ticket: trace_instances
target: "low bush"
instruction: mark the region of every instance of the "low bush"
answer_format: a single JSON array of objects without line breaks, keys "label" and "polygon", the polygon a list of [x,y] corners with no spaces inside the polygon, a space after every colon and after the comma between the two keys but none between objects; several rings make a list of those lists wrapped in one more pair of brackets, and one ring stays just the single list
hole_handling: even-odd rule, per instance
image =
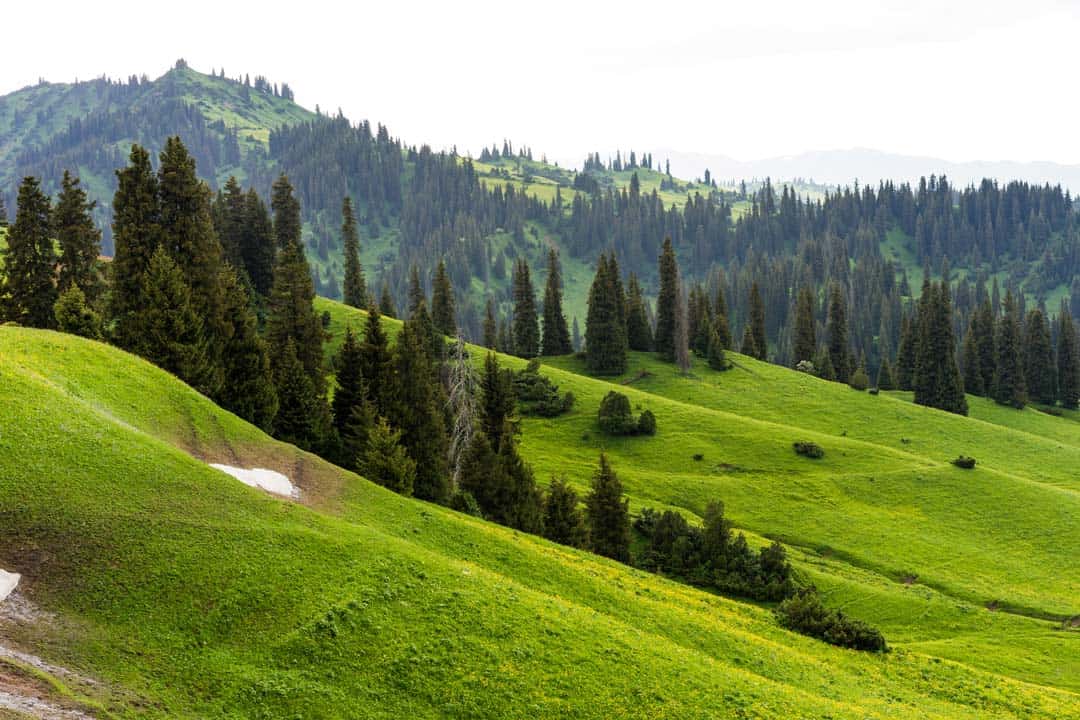
[{"label": "low bush", "polygon": [[695,453],[693,456],[693,460],[698,462],[703,461],[704,457],[703,453]]},{"label": "low bush", "polygon": [[798,441],[793,444],[795,452],[799,455],[813,459],[821,459],[825,454],[823,449],[815,443],[806,441]]},{"label": "low bush", "polygon": [[952,464],[963,469],[973,469],[976,464],[976,460],[971,457],[961,455],[952,461]]},{"label": "low bush", "polygon": [[656,419],[651,411],[645,410],[639,418],[634,418],[629,399],[624,395],[615,391],[610,391],[601,402],[598,414],[598,422],[602,431],[609,435],[656,435]]},{"label": "low bush", "polygon": [[869,385],[869,378],[864,368],[860,368],[851,375],[848,383],[851,388],[860,391],[866,391]]},{"label": "low bush", "polygon": [[534,359],[530,361],[526,368],[514,374],[513,385],[518,402],[520,413],[525,416],[556,417],[570,410],[574,403],[575,397],[570,391],[560,396],[557,386],[539,372],[540,362]]},{"label": "low bush", "polygon": [[799,633],[820,639],[837,646],[872,652],[884,652],[888,649],[885,639],[879,630],[862,621],[848,617],[841,612],[830,610],[824,607],[816,590],[811,587],[799,591],[792,597],[785,600],[776,608],[775,613],[781,626]]}]

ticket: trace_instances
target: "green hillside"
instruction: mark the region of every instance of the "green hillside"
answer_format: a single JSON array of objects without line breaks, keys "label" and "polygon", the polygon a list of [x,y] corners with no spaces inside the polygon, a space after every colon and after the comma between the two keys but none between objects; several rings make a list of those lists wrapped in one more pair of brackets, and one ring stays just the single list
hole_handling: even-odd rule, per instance
[{"label": "green hillside", "polygon": [[[897,650],[884,656],[845,651],[778,629],[768,610],[715,596],[390,493],[265,436],[148,364],[112,348],[69,336],[5,326],[0,338],[0,567],[24,574],[22,592],[43,611],[35,623],[12,625],[0,618],[0,644],[17,646],[96,681],[74,687],[68,676],[27,670],[25,661],[0,659],[0,679],[20,678],[98,717],[810,717],[861,718],[1066,717],[1080,715],[1080,697],[1045,678],[1025,683],[1003,665],[991,672],[948,659],[950,647],[896,637]],[[541,474],[553,469],[545,451],[588,425],[588,409],[605,384],[552,370],[581,396],[581,409],[544,433],[544,423],[525,423],[525,447]],[[210,461],[284,471],[302,489],[300,504],[272,498],[207,467]],[[870,572],[809,554],[799,565],[833,579],[833,598],[865,586],[898,606],[902,597]],[[971,620],[962,635],[998,639],[1011,653],[1010,637],[1047,638],[1040,651],[1050,652],[1051,628],[1021,618],[983,613],[983,628]],[[676,407],[712,431],[717,412],[631,390],[658,411],[662,442],[692,430],[676,430]],[[610,448],[638,503],[649,494],[650,453],[626,444]],[[860,441],[835,439],[823,468],[854,470],[871,464],[857,457]],[[731,488],[722,488],[741,524],[754,530],[754,519]],[[581,453],[570,446],[566,468],[580,484],[579,463],[596,450],[583,444]],[[926,607],[962,604],[915,585],[901,592],[927,594]],[[771,423],[724,416],[724,425],[772,429]],[[1048,586],[1050,599],[1068,593],[1068,577]],[[326,303],[340,325],[348,311]],[[1062,687],[1077,674],[1062,666]],[[1076,636],[1057,632],[1062,644]]]},{"label": "green hillside", "polygon": [[[722,499],[735,524],[759,538],[779,539],[795,550],[795,566],[819,586],[833,604],[880,626],[890,640],[1002,674],[1080,691],[1080,632],[1068,629],[1080,614],[1080,578],[1071,557],[1080,545],[1080,489],[1074,469],[1080,461],[1080,440],[1071,421],[1029,410],[1007,410],[982,399],[970,398],[972,417],[966,418],[911,404],[905,393],[870,395],[735,354],[735,369],[720,374],[697,362],[689,378],[647,354],[632,354],[628,374],[608,382],[583,376],[583,363],[571,357],[545,360],[545,372],[578,399],[573,412],[557,419],[525,419],[521,446],[541,482],[561,473],[581,489],[586,487],[599,450],[609,453],[631,498],[632,513],[646,506],[675,508],[693,517],[712,499]],[[660,428],[654,438],[606,438],[598,430],[595,413],[600,400],[615,383],[637,408],[653,410]],[[339,336],[347,322],[359,326],[362,313],[320,299],[319,308],[331,313],[333,334]],[[791,443],[811,439],[826,449],[826,458],[814,462],[793,454]],[[979,465],[973,472],[955,468],[948,462],[960,454],[975,455]],[[525,361],[505,357],[509,365],[521,368]]]}]

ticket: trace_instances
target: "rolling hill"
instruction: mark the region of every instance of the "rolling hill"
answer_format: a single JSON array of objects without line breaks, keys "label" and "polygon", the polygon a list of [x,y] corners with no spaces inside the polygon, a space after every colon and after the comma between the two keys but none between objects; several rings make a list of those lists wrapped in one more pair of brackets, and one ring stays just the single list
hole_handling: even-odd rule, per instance
[{"label": "rolling hill", "polygon": [[[767,608],[732,601],[392,493],[265,436],[151,365],[108,346],[64,335],[4,326],[0,336],[0,567],[23,574],[19,595],[35,612],[0,616],[0,688],[30,687],[54,703],[100,717],[821,717],[1060,718],[1080,715],[1075,631],[1065,629],[1079,581],[1062,563],[1076,551],[1075,486],[1065,472],[1077,452],[1068,419],[1030,415],[945,418],[896,397],[869,398],[739,357],[737,371],[680,378],[638,355],[633,369],[649,372],[623,388],[635,403],[655,410],[661,427],[657,438],[602,441],[593,427],[593,408],[611,384],[578,375],[572,358],[560,359],[545,370],[580,399],[573,413],[557,420],[524,422],[523,450],[542,478],[559,471],[582,486],[601,446],[611,454],[638,511],[644,504],[699,510],[706,497],[722,496],[736,522],[756,539],[775,534],[791,543],[799,573],[818,583],[830,601],[883,626],[895,649],[885,656],[842,650],[779,629]],[[272,497],[208,467],[207,462],[272,469],[288,475],[301,491],[298,503]],[[1059,468],[1042,479],[1024,456],[1009,450],[1016,440],[1054,445]],[[973,473],[948,469],[949,433],[957,443],[988,442]],[[828,453],[817,465],[790,454],[791,436],[819,439]],[[335,334],[362,315],[327,300]],[[906,531],[919,516],[933,517],[921,545]],[[774,386],[777,405],[748,401],[763,382]],[[1000,600],[995,613],[979,605],[986,597]],[[921,434],[904,414],[930,423]],[[891,574],[898,568],[916,575],[906,583]],[[830,536],[825,520],[849,530]],[[34,666],[12,648],[44,659]],[[1000,500],[1020,489],[1024,502]]]}]

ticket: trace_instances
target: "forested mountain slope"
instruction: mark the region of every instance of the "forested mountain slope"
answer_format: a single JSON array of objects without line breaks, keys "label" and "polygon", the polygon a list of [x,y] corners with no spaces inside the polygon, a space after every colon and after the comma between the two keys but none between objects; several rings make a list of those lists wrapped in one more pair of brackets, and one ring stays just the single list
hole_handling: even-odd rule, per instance
[{"label": "forested mountain slope", "polygon": [[[1068,717],[1080,714],[1077,694],[928,656],[915,646],[882,656],[842,650],[778,629],[767,610],[717,597],[389,492],[269,438],[218,408],[165,373],[116,349],[68,335],[0,327],[0,414],[9,420],[0,442],[0,566],[24,574],[20,593],[38,609],[6,636],[19,648],[96,681],[73,690],[46,670],[28,676],[24,660],[0,659],[0,677],[45,678],[45,692],[98,717],[421,717],[466,716],[603,717],[634,714],[673,718],[744,714],[757,717]],[[300,504],[270,497],[206,466],[208,460],[287,472],[300,487]],[[526,442],[542,442],[542,426],[528,424]]]}]

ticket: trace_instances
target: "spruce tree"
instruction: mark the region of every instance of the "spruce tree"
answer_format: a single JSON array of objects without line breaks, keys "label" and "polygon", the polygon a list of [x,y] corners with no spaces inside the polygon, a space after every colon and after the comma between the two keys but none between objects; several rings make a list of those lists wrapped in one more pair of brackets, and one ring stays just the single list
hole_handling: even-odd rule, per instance
[{"label": "spruce tree", "polygon": [[626,327],[617,308],[623,301],[613,280],[613,267],[607,256],[601,253],[588,299],[588,312],[586,320],[586,367],[592,375],[616,375],[625,372],[627,363]]},{"label": "spruce tree", "polygon": [[768,348],[766,334],[764,305],[757,282],[752,283],[749,298],[749,318],[744,331],[741,353],[763,361],[767,359]]},{"label": "spruce tree", "polygon": [[721,371],[728,369],[723,342],[718,328],[719,320],[714,319],[710,333],[710,338],[707,353],[707,360],[710,368]]},{"label": "spruce tree", "polygon": [[92,214],[97,202],[88,201],[85,191],[81,187],[78,179],[65,170],[60,191],[53,213],[53,225],[60,250],[58,283],[58,291],[62,293],[77,284],[90,304],[96,303],[102,292],[102,282],[98,268],[100,252],[101,233],[94,223]]},{"label": "spruce tree", "polygon": [[[404,323],[393,352],[394,380],[393,424],[402,431],[402,441],[409,455],[416,463],[416,478],[413,491],[416,497],[444,504],[449,498],[449,490],[447,460],[447,432],[441,404],[442,388],[435,380],[435,372],[431,360],[431,332],[415,316]],[[426,307],[421,303],[419,309],[426,316]]]},{"label": "spruce tree", "polygon": [[543,513],[543,497],[536,485],[532,471],[517,451],[517,443],[512,429],[508,428],[503,431],[503,439],[498,450],[498,459],[507,480],[508,496],[504,499],[505,504],[493,518],[497,522],[524,532],[538,534],[542,531]]},{"label": "spruce tree", "polygon": [[714,319],[715,325],[724,349],[729,350],[733,349],[733,343],[728,316],[728,307],[726,299],[725,282],[722,272],[718,276],[716,296],[714,306]]},{"label": "spruce tree", "polygon": [[457,336],[457,324],[454,294],[450,279],[446,270],[445,263],[440,259],[433,282],[432,297],[432,310],[431,314],[435,329],[439,333],[444,336],[453,337]]},{"label": "spruce tree", "polygon": [[902,318],[901,325],[900,341],[897,354],[896,381],[899,390],[912,390],[914,378],[916,359],[916,346],[915,327],[917,319],[906,315]]},{"label": "spruce tree", "polygon": [[363,454],[359,464],[360,471],[367,479],[402,495],[409,496],[413,494],[417,475],[417,464],[409,455],[401,443],[402,432],[391,427],[384,418],[378,418],[372,427],[364,446]]},{"label": "spruce tree", "polygon": [[461,492],[470,494],[476,502],[485,518],[501,522],[504,515],[503,510],[507,505],[511,496],[510,482],[504,466],[486,433],[481,431],[474,433],[463,455],[458,479]]},{"label": "spruce tree", "polygon": [[915,403],[959,414],[966,415],[968,410],[960,371],[956,362],[951,300],[948,285],[943,281],[935,285],[928,282],[924,284],[924,294],[920,299],[920,322],[914,379]]},{"label": "spruce tree", "polygon": [[243,268],[254,289],[259,296],[266,297],[270,292],[273,280],[273,272],[277,250],[274,238],[273,226],[266,205],[252,188],[245,196],[239,247]]},{"label": "spruce tree", "polygon": [[269,432],[277,411],[278,402],[266,343],[258,333],[257,322],[248,293],[232,266],[226,266],[222,273],[223,314],[230,331],[222,349],[224,381],[215,398],[218,403],[238,416]]},{"label": "spruce tree", "polygon": [[887,357],[882,359],[878,374],[876,385],[879,390],[888,391],[897,389],[892,368]]},{"label": "spruce tree", "polygon": [[274,239],[279,250],[285,250],[294,245],[302,248],[302,229],[300,204],[293,194],[293,188],[287,176],[283,174],[272,184],[271,199],[271,209],[273,213],[273,227]]},{"label": "spruce tree", "polygon": [[275,438],[307,450],[313,449],[320,437],[316,426],[319,400],[310,378],[297,354],[294,340],[289,336],[276,359],[273,366],[274,383],[278,400],[278,410],[273,423]]},{"label": "spruce tree", "polygon": [[1070,312],[1063,306],[1058,321],[1057,369],[1058,373],[1058,387],[1062,406],[1068,409],[1076,409],[1080,403],[1080,337],[1077,333],[1077,329]]},{"label": "spruce tree", "polygon": [[629,499],[624,499],[622,486],[606,455],[601,453],[598,468],[593,477],[590,491],[585,500],[587,518],[589,529],[589,545],[594,553],[623,562],[629,561],[630,532]]},{"label": "spruce tree", "polygon": [[543,316],[541,354],[545,356],[563,355],[572,352],[570,333],[562,307],[562,283],[558,252],[552,246],[548,255],[548,270],[543,305]]},{"label": "spruce tree", "polygon": [[92,339],[101,339],[101,321],[99,316],[87,302],[84,294],[77,284],[72,284],[69,288],[61,292],[54,306],[54,314],[56,321],[56,328],[61,332],[72,334]]},{"label": "spruce tree", "polygon": [[391,415],[394,387],[392,357],[388,338],[382,324],[379,309],[372,305],[368,310],[365,322],[363,342],[360,347],[360,374],[364,380],[367,399],[374,405],[378,415],[387,416]]},{"label": "spruce tree", "polygon": [[675,358],[676,328],[676,316],[680,300],[678,296],[679,277],[677,262],[670,237],[666,236],[659,259],[659,272],[660,286],[657,301],[657,316],[654,343],[658,355],[662,360],[673,362]]},{"label": "spruce tree", "polygon": [[572,547],[581,548],[585,546],[587,539],[587,532],[577,493],[572,489],[563,477],[554,477],[550,483],[544,505],[543,531],[544,537],[555,542]]},{"label": "spruce tree", "polygon": [[57,259],[53,243],[50,199],[41,191],[39,181],[35,178],[26,176],[20,185],[18,194],[16,218],[7,235],[7,244],[2,254],[6,296],[6,318],[28,327],[51,328],[55,326],[54,306],[58,298],[54,278]]},{"label": "spruce tree", "polygon": [[408,291],[408,311],[410,319],[415,314],[422,304],[426,305],[426,295],[424,287],[420,277],[419,270],[415,263],[410,268],[410,273]]},{"label": "spruce tree", "polygon": [[817,347],[815,332],[814,303],[813,294],[809,287],[803,286],[799,291],[796,304],[795,324],[792,361],[793,367],[804,361],[813,361]]},{"label": "spruce tree", "polygon": [[982,392],[980,394],[987,397],[991,396],[993,389],[996,364],[994,315],[990,301],[986,298],[972,315],[978,320],[975,324],[975,335],[974,340],[978,361]]},{"label": "spruce tree", "polygon": [[487,437],[494,452],[499,452],[505,430],[513,425],[508,425],[514,414],[516,403],[513,386],[513,375],[511,370],[500,368],[496,354],[489,352],[485,357],[484,367],[480,377],[481,404],[480,409],[480,429]]},{"label": "spruce tree", "polygon": [[143,305],[143,281],[151,260],[160,242],[161,223],[157,176],[153,173],[149,152],[137,145],[132,145],[128,166],[116,172],[118,188],[113,198],[113,223],[114,256],[111,265],[111,289],[108,315],[113,324],[112,338],[123,349],[137,352],[143,340],[138,326],[138,314]]},{"label": "spruce tree", "polygon": [[213,207],[214,226],[226,260],[239,271],[245,270],[241,248],[243,243],[246,203],[246,199],[240,185],[235,176],[230,176],[219,193]]},{"label": "spruce tree", "polygon": [[986,390],[983,384],[978,346],[978,330],[979,316],[977,312],[972,315],[967,332],[965,334],[962,347],[962,360],[964,384],[965,390],[974,395],[984,396]]},{"label": "spruce tree", "polygon": [[651,351],[653,342],[652,334],[644,298],[636,273],[630,273],[627,287],[626,310],[626,328],[628,349],[636,351]]},{"label": "spruce tree", "polygon": [[139,350],[141,355],[157,366],[172,373],[192,387],[205,394],[216,387],[216,376],[210,359],[201,315],[196,309],[191,290],[182,271],[162,245],[155,252],[144,278],[143,301],[137,322],[142,339]]},{"label": "spruce tree", "polygon": [[360,246],[357,225],[350,198],[346,195],[342,204],[342,231],[344,258],[344,277],[343,300],[346,305],[357,308],[364,308],[368,306],[367,290],[360,258]]},{"label": "spruce tree", "polygon": [[848,362],[849,348],[846,304],[839,284],[833,283],[830,288],[827,327],[827,340],[830,359],[837,381],[847,383],[849,374],[855,368],[849,368]]},{"label": "spruce tree", "polygon": [[334,362],[336,385],[332,404],[333,420],[343,448],[341,464],[348,469],[354,469],[360,453],[366,442],[366,429],[355,421],[368,416],[363,407],[368,401],[366,385],[363,374],[363,351],[350,325],[346,330],[344,341]]},{"label": "spruce tree", "polygon": [[1027,401],[1026,385],[1023,373],[1019,311],[1011,289],[1006,292],[1003,307],[1003,313],[999,319],[995,338],[996,364],[993,396],[996,402],[1003,405],[1010,405],[1018,409],[1023,408]]},{"label": "spruce tree", "polygon": [[382,284],[379,305],[378,307],[381,314],[386,317],[396,319],[398,314],[392,295],[385,280]]},{"label": "spruce tree", "polygon": [[490,350],[496,349],[498,332],[498,323],[495,315],[494,304],[491,298],[488,296],[485,307],[485,315],[483,323],[483,346]]},{"label": "spruce tree", "polygon": [[1027,390],[1030,400],[1046,405],[1055,405],[1057,396],[1055,363],[1049,325],[1046,316],[1041,309],[1035,308],[1028,313],[1025,325],[1026,337],[1023,347],[1024,375]]},{"label": "spruce tree", "polygon": [[531,281],[529,266],[523,258],[515,262],[512,284],[512,290],[514,305],[512,330],[515,356],[526,358],[536,357],[539,351],[539,328],[535,300],[535,292]]}]

